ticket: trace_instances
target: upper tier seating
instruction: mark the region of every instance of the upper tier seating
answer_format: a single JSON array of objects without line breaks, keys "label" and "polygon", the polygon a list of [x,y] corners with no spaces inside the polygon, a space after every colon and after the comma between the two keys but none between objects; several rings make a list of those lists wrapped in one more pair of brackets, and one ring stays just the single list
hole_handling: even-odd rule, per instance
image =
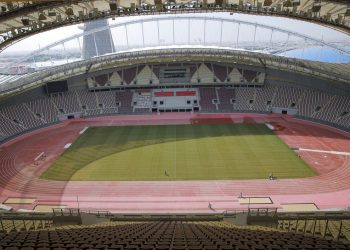
[{"label": "upper tier seating", "polygon": [[161,222],[110,222],[99,225],[81,226],[64,226],[64,227],[46,230],[23,232],[15,232],[8,234],[0,234],[0,248],[19,249],[55,249],[133,249],[147,250],[145,249],[169,249],[176,250],[187,249],[191,250],[210,249],[228,250],[237,249],[331,249],[349,249],[347,245],[341,242],[313,237],[289,232],[280,232],[276,230],[259,227],[241,227],[225,222],[192,222],[170,221],[163,221]]}]

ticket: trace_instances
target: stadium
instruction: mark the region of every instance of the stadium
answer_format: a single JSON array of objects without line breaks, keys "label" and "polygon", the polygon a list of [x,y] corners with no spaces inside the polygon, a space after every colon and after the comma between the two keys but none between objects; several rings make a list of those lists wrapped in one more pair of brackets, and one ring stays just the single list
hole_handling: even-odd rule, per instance
[{"label": "stadium", "polygon": [[350,249],[350,6],[348,1],[290,0],[281,1],[217,0],[163,2],[159,0],[83,0],[59,1],[0,1],[0,249]]}]

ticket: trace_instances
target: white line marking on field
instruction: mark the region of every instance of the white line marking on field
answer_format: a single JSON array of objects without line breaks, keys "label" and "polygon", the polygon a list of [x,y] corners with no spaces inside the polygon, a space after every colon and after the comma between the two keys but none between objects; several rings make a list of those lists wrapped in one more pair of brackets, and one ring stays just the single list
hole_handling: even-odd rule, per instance
[{"label": "white line marking on field", "polygon": [[44,152],[42,152],[33,160],[36,161],[41,158],[44,154]]},{"label": "white line marking on field", "polygon": [[80,135],[84,133],[88,128],[89,127],[85,127],[84,129],[79,132]]},{"label": "white line marking on field", "polygon": [[65,145],[64,148],[64,149],[68,149],[72,144],[73,143],[69,143]]},{"label": "white line marking on field", "polygon": [[264,124],[271,130],[274,130],[275,129],[274,126],[268,123]]},{"label": "white line marking on field", "polygon": [[350,156],[350,152],[346,152],[332,151],[318,150],[312,149],[308,149],[300,148],[297,150],[302,151],[307,151],[312,152],[325,153],[339,155],[345,155]]}]

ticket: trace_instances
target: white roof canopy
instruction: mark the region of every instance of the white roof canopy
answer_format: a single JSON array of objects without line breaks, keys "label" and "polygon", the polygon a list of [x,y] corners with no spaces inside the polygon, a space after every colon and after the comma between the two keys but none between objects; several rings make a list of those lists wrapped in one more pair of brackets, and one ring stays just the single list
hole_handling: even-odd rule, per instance
[{"label": "white roof canopy", "polygon": [[[345,63],[350,63],[350,41],[349,36],[340,32],[314,24],[293,20],[287,18],[265,17],[250,15],[222,13],[213,13],[209,14],[201,14],[163,15],[122,18],[115,20],[108,20],[108,25],[88,29],[76,26],[69,28],[62,28],[55,33],[52,31],[37,35],[35,41],[32,46],[25,46],[26,40],[21,46],[19,42],[15,48],[6,50],[0,56],[0,60],[12,53],[14,54],[25,47],[40,48],[28,52],[23,56],[14,56],[10,62],[3,64],[0,72],[7,74],[14,74],[31,72],[75,61],[87,60],[86,53],[92,57],[124,52],[162,48],[222,48],[233,50],[256,52],[280,56],[296,58],[322,62]],[[105,37],[105,41],[101,41],[101,34],[104,30],[111,33]],[[90,46],[86,46],[86,38],[90,36]],[[101,49],[101,45],[110,48]],[[37,42],[40,46],[35,46]]]}]

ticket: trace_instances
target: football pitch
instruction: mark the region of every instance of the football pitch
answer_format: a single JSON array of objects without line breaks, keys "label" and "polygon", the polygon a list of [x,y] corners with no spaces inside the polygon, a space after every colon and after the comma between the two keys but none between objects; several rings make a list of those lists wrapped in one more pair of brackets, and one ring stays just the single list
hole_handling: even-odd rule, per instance
[{"label": "football pitch", "polygon": [[94,127],[87,129],[43,174],[40,178],[56,180],[99,181],[157,181],[180,180],[220,180],[243,179],[267,179],[270,173],[279,178],[299,178],[316,175],[311,167],[301,159],[272,131],[262,124],[198,124],[194,125],[168,125],[146,126]]}]

